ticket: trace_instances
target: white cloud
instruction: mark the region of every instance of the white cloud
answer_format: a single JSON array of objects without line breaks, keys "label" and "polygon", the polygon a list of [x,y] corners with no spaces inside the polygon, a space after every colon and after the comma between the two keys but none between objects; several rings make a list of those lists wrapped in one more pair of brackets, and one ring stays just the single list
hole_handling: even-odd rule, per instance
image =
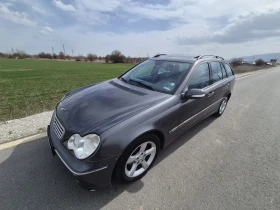
[{"label": "white cloud", "polygon": [[44,10],[37,6],[34,6],[33,4],[32,9],[32,10],[38,13],[43,14],[45,15],[46,13]]},{"label": "white cloud", "polygon": [[113,11],[119,7],[127,2],[129,2],[129,0],[109,0],[111,1],[97,0],[94,1],[90,0],[76,0],[76,4],[78,9],[91,11],[106,12]]},{"label": "white cloud", "polygon": [[137,15],[150,19],[161,19],[165,20],[170,19],[179,19],[184,20],[188,15],[187,16],[188,7],[192,4],[193,0],[183,0],[179,1],[172,1],[168,4],[166,5],[154,4],[145,3],[145,1],[141,2],[131,2],[122,5],[123,10],[131,14]]},{"label": "white cloud", "polygon": [[64,11],[76,11],[76,9],[73,5],[69,4],[65,4],[59,0],[53,0],[53,4],[58,8]]},{"label": "white cloud", "polygon": [[210,33],[206,35],[191,37],[192,36],[179,37],[178,40],[179,44],[194,45],[199,44],[203,44],[213,42],[222,44],[225,43],[242,43],[251,41],[259,39],[263,39],[273,37],[280,36],[280,6],[271,8],[253,13],[251,13],[245,16],[240,16],[229,24],[223,28],[217,31]]},{"label": "white cloud", "polygon": [[1,3],[0,4],[0,17],[18,24],[21,24],[27,26],[32,26],[32,27],[36,26],[37,22],[29,19],[28,16],[28,14],[24,12],[13,11],[8,8],[10,7],[5,4]]},{"label": "white cloud", "polygon": [[97,0],[94,1],[90,0],[75,0],[76,12],[75,17],[81,22],[85,24],[94,25],[103,25],[107,23],[110,19],[111,18],[109,14],[106,14],[106,12],[112,12],[115,16],[117,12],[118,13],[120,8],[127,3],[131,1],[129,0],[109,0],[111,1]]},{"label": "white cloud", "polygon": [[51,27],[47,26],[44,27],[40,30],[40,34],[43,35],[50,35],[53,31],[53,29]]},{"label": "white cloud", "polygon": [[13,5],[13,3],[7,2],[4,4],[8,7],[14,6]]}]

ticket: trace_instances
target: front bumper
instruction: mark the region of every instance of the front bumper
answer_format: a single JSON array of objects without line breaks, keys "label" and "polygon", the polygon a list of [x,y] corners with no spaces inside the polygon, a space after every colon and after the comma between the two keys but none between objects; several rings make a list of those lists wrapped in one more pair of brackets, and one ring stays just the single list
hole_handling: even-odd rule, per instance
[{"label": "front bumper", "polygon": [[57,155],[61,161],[72,174],[77,183],[83,188],[89,190],[93,190],[91,191],[110,188],[112,186],[111,181],[112,176],[114,168],[119,156],[112,157],[99,161],[95,161],[93,162],[85,160],[79,160],[72,155],[62,144],[53,131],[52,127],[52,123],[48,127],[47,131],[49,139],[49,144],[53,155],[57,154]]}]

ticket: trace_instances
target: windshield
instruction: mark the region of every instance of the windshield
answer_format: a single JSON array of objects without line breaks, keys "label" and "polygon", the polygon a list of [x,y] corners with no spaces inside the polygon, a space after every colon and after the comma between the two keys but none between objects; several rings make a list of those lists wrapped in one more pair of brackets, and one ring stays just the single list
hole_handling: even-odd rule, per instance
[{"label": "windshield", "polygon": [[121,79],[125,82],[145,88],[152,90],[167,93],[173,93],[178,87],[184,77],[189,70],[192,64],[188,63],[169,61],[150,60],[146,60],[133,68],[122,76]]}]

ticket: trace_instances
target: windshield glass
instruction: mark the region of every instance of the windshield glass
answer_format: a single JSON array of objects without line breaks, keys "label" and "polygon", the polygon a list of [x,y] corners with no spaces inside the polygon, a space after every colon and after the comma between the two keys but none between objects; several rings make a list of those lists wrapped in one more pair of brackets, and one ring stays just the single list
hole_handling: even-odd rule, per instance
[{"label": "windshield glass", "polygon": [[148,89],[166,93],[171,93],[176,90],[184,77],[189,70],[192,64],[188,63],[169,61],[147,60],[136,66],[122,76],[120,79],[131,84],[143,87]]}]

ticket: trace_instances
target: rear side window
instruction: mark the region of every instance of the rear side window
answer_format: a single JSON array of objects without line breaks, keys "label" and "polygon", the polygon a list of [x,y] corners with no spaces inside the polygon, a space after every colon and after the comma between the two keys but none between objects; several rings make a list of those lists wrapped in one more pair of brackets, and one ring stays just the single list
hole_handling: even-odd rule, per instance
[{"label": "rear side window", "polygon": [[223,78],[226,78],[227,76],[224,66],[223,67],[222,63],[220,63],[221,65],[223,76]]},{"label": "rear side window", "polygon": [[225,63],[222,64],[224,65],[227,75],[228,76],[232,76],[233,74],[233,73],[229,65]]},{"label": "rear side window", "polygon": [[218,81],[223,79],[223,76],[221,67],[219,62],[211,62],[210,64],[211,66],[212,72],[211,79],[212,77],[211,82],[214,83]]},{"label": "rear side window", "polygon": [[209,68],[207,63],[204,63],[197,67],[192,75],[190,80],[189,83],[189,89],[198,88],[196,89],[201,89],[205,87],[209,86],[210,82],[209,77]]}]

